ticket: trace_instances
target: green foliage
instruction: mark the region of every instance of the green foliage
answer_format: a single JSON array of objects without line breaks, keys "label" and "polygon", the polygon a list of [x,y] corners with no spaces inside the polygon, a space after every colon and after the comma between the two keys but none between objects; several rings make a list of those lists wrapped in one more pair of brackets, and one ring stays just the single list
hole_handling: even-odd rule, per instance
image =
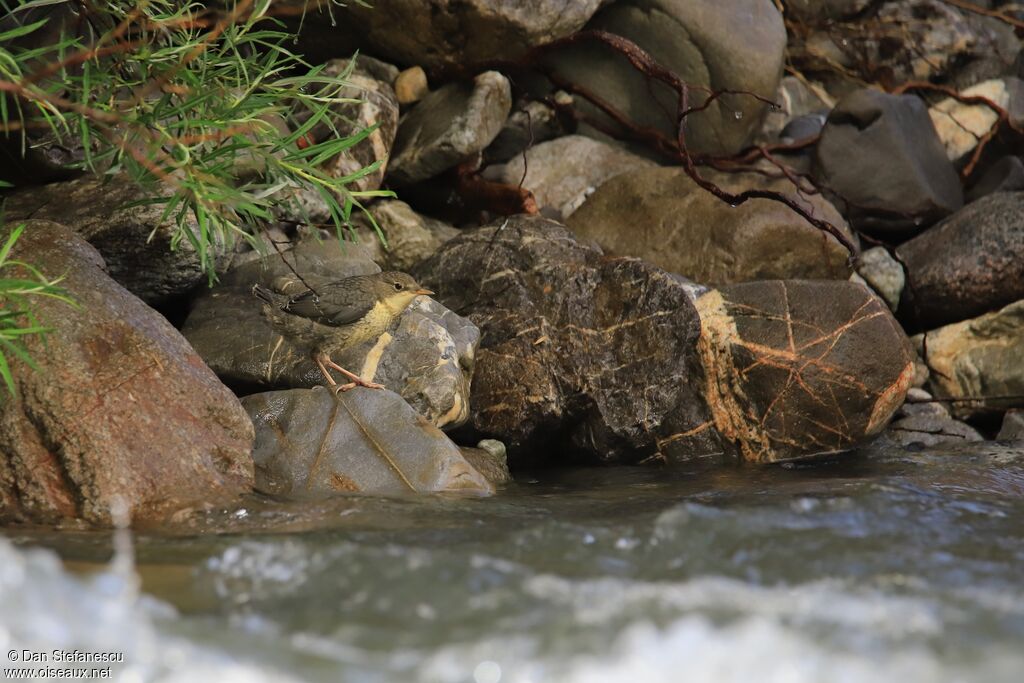
[{"label": "green foliage", "polygon": [[[353,191],[350,183],[377,170],[377,163],[341,179],[328,176],[320,165],[366,137],[370,129],[343,136],[338,132],[344,122],[338,105],[353,101],[342,96],[347,73],[330,77],[289,50],[290,37],[270,15],[271,0],[237,0],[218,10],[207,4],[169,0],[118,0],[85,4],[44,0],[0,1],[22,24],[0,34],[0,90],[10,95],[0,100],[0,131],[21,132],[24,145],[31,129],[42,129],[57,138],[58,144],[84,149],[83,168],[98,174],[125,173],[149,192],[147,202],[161,205],[165,216],[177,226],[171,247],[190,242],[212,282],[217,252],[241,237],[252,240],[252,225],[272,220],[272,206],[297,187],[317,192],[326,202],[339,238],[362,199],[392,193]],[[35,14],[61,4],[74,5],[81,18],[73,20],[56,12],[32,22]],[[45,31],[60,36],[36,46],[30,38]],[[324,140],[310,140],[312,130],[331,131]]]},{"label": "green foliage", "polygon": [[0,250],[0,372],[9,394],[15,394],[15,386],[8,359],[8,354],[19,359],[34,369],[36,365],[25,348],[26,337],[45,333],[48,329],[40,325],[31,308],[32,299],[38,297],[55,298],[71,305],[76,305],[59,286],[61,278],[49,279],[31,265],[11,258],[11,251],[25,228],[23,224],[12,230]]},{"label": "green foliage", "polygon": [[[64,147],[83,150],[82,169],[102,176],[125,174],[144,189],[144,203],[163,206],[163,217],[176,227],[171,248],[191,244],[212,284],[218,255],[241,237],[262,250],[262,242],[254,238],[254,226],[273,220],[272,207],[300,189],[317,193],[327,204],[338,239],[343,239],[353,210],[362,210],[361,200],[374,196],[393,196],[388,191],[355,191],[349,185],[379,168],[377,163],[343,178],[330,177],[320,166],[369,135],[373,129],[347,134],[342,105],[354,101],[343,96],[347,73],[328,75],[289,49],[293,36],[281,30],[270,0],[240,0],[202,3],[173,0],[108,0],[85,3],[69,0],[0,0],[0,8],[7,17],[0,26],[0,134],[19,136],[23,150],[40,134]],[[0,281],[0,370],[9,391],[13,391],[7,353],[31,364],[20,339],[46,331],[35,323],[30,310],[31,297],[48,296],[70,301],[57,285],[26,264],[17,263],[31,277]],[[12,232],[4,256],[20,235],[20,228]]]}]

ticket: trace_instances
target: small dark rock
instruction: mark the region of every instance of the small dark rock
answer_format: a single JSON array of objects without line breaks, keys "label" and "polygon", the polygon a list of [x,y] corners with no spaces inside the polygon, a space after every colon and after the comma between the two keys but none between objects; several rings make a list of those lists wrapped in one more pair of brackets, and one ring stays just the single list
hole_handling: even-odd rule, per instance
[{"label": "small dark rock", "polygon": [[960,181],[935,131],[924,103],[916,96],[896,96],[870,89],[862,89],[850,93],[839,102],[830,114],[814,153],[813,176],[818,184],[836,197],[836,207],[857,227],[884,235],[909,235],[959,209],[964,204]]},{"label": "small dark rock", "polygon": [[1024,163],[1018,156],[1004,156],[990,166],[966,193],[967,202],[973,202],[988,195],[1003,192],[1015,192],[1024,191]]},{"label": "small dark rock", "polygon": [[900,246],[897,255],[906,268],[909,285],[904,291],[900,311],[908,324],[925,329],[981,315],[1024,297],[1024,192],[990,194],[970,204],[926,232]]}]

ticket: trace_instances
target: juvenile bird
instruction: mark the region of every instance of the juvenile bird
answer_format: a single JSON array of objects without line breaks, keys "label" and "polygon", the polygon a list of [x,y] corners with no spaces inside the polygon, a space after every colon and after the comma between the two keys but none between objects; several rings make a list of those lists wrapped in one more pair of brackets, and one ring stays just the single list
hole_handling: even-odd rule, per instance
[{"label": "juvenile bird", "polygon": [[[378,274],[356,276],[335,280],[310,281],[308,286],[295,280],[280,278],[268,289],[257,284],[253,288],[253,294],[264,302],[263,311],[276,330],[289,338],[312,346],[312,358],[334,391],[346,391],[355,387],[384,388],[381,384],[369,382],[335,363],[331,356],[365,341],[377,338],[384,333],[417,296],[434,294],[421,286],[410,275],[400,272],[383,272]],[[338,386],[327,368],[335,369],[345,375],[351,382]],[[288,289],[300,288],[299,293],[289,294]]]}]

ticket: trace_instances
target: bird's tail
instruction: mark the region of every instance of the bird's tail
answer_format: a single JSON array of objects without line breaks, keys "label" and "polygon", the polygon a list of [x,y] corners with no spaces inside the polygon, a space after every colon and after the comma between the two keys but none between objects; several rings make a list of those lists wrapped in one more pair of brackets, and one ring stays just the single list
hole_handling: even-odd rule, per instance
[{"label": "bird's tail", "polygon": [[281,301],[279,301],[279,295],[277,295],[268,289],[258,284],[254,284],[252,290],[253,295],[271,306],[280,307],[281,305]]}]

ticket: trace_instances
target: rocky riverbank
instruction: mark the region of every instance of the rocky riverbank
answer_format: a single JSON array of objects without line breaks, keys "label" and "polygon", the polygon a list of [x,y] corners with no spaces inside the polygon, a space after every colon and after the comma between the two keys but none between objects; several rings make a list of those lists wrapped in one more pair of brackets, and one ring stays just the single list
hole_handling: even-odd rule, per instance
[{"label": "rocky riverbank", "polygon": [[[112,502],[126,499],[137,521],[155,523],[255,492],[283,498],[314,498],[350,493],[460,492],[486,496],[519,468],[579,464],[773,463],[837,458],[877,437],[902,446],[1023,437],[1019,410],[1024,404],[1024,123],[1018,39],[1001,20],[930,0],[786,3],[785,17],[772,1],[617,0],[613,2],[535,3],[530,12],[497,3],[430,0],[308,14],[300,28],[298,48],[336,74],[351,68],[350,130],[315,132],[339,136],[372,127],[365,139],[322,164],[336,178],[376,162],[377,170],[358,179],[359,189],[397,192],[366,205],[383,241],[365,216],[352,215],[359,242],[342,244],[316,224],[330,215],[319,195],[298,193],[281,199],[263,251],[224,244],[216,257],[220,279],[211,288],[189,243],[170,249],[170,225],[122,175],[22,185],[5,194],[6,226],[28,224],[15,255],[62,282],[79,307],[46,303],[37,314],[50,333],[29,345],[40,370],[12,363],[18,394],[0,405],[0,519],[15,521],[108,523]],[[338,278],[383,270],[406,270],[437,294],[417,300],[388,332],[334,359],[387,391],[358,388],[337,398],[326,390],[308,349],[270,326],[251,290],[295,273]],[[883,50],[867,39],[896,20],[941,60]],[[38,167],[57,162],[43,144],[29,151]],[[847,46],[872,54],[872,78]],[[673,77],[691,83],[683,111]]]}]

